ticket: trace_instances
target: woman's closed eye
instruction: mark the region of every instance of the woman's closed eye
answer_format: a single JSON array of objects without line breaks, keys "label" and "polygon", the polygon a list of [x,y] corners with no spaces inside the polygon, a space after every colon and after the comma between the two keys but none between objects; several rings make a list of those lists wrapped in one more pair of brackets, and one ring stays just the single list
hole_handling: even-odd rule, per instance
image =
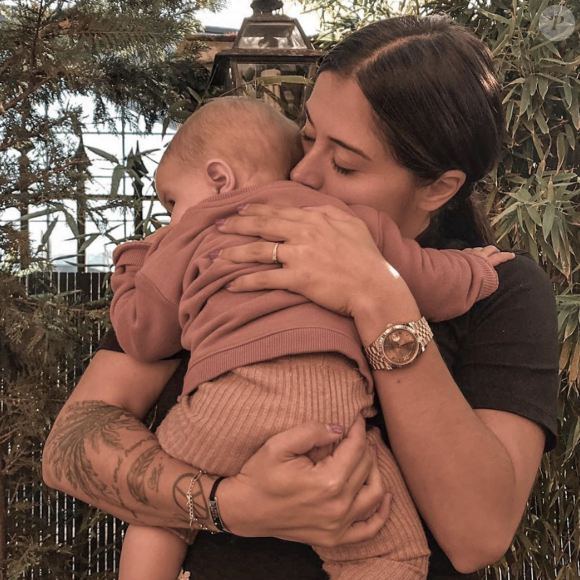
[{"label": "woman's closed eye", "polygon": [[305,133],[304,129],[300,131],[300,137],[302,140],[303,141],[310,143],[311,143],[315,142],[315,138],[310,136]]},{"label": "woman's closed eye", "polygon": [[342,175],[351,175],[356,171],[352,169],[348,169],[338,165],[334,159],[332,161],[332,166],[334,170],[338,173]]}]

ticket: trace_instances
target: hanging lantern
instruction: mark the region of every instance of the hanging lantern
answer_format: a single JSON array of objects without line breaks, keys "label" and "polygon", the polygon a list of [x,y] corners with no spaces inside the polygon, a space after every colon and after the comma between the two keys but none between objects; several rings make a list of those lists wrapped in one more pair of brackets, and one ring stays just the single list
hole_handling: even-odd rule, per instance
[{"label": "hanging lantern", "polygon": [[281,108],[292,118],[300,117],[309,94],[317,62],[324,52],[313,48],[311,41],[304,32],[298,20],[281,14],[272,14],[282,8],[282,2],[278,0],[257,0],[252,3],[254,15],[244,20],[238,33],[232,49],[218,53],[215,58],[212,74],[211,85],[223,87],[225,93],[255,93],[270,103]]}]

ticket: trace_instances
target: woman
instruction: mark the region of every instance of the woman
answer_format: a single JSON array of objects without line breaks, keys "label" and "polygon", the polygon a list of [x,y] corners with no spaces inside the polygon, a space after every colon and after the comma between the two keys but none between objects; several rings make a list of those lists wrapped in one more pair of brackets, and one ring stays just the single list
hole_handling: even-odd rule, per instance
[{"label": "woman", "polygon": [[[378,370],[373,374],[384,421],[382,427],[424,521],[432,549],[429,579],[461,578],[499,559],[508,547],[519,522],[544,452],[554,446],[557,380],[557,337],[555,303],[550,283],[532,261],[522,256],[499,267],[500,289],[459,319],[431,325],[435,338],[413,363],[395,371]],[[308,108],[308,121],[304,129],[304,156],[291,178],[323,192],[341,191],[356,203],[377,195],[404,235],[432,247],[479,246],[489,242],[489,230],[470,197],[474,186],[496,163],[503,127],[499,89],[488,50],[465,30],[440,17],[424,19],[410,17],[379,22],[349,36],[324,59]],[[191,566],[196,578],[325,578],[309,547],[258,536],[322,545],[352,543],[372,537],[388,518],[388,503],[360,421],[354,424],[331,458],[315,465],[301,455],[313,447],[337,441],[342,434],[329,426],[309,423],[275,437],[250,459],[238,476],[224,480],[218,489],[222,520],[233,535],[202,536],[192,551]],[[153,436],[140,422],[178,366],[177,359],[146,365],[132,360],[109,343],[97,353],[59,417],[46,444],[43,466],[46,483],[94,504],[132,523],[188,527],[185,494],[196,469],[165,456]],[[277,288],[292,290],[325,307],[353,318],[364,346],[372,344],[389,325],[417,321],[421,315],[404,281],[385,263],[363,223],[331,208],[287,209],[250,204],[220,226],[220,230],[258,236],[263,240],[222,252],[221,259],[270,262],[276,240],[281,268],[236,279],[231,292]],[[213,478],[204,475],[194,490],[196,518],[214,530],[207,501]]]}]

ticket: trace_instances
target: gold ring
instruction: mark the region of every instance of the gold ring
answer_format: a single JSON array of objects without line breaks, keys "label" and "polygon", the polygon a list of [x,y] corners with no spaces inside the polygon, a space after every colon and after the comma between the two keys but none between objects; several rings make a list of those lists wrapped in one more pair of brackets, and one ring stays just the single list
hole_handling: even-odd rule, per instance
[{"label": "gold ring", "polygon": [[281,264],[280,263],[277,258],[278,247],[280,242],[277,242],[274,244],[272,256],[272,261],[277,264]]}]

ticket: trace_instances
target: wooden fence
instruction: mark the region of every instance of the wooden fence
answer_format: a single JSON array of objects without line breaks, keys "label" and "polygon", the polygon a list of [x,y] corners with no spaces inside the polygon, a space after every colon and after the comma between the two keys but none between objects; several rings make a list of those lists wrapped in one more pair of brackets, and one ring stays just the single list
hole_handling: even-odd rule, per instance
[{"label": "wooden fence", "polygon": [[[18,577],[28,580],[43,578],[64,578],[79,579],[88,577],[115,578],[119,551],[125,526],[122,522],[110,516],[99,513],[66,494],[50,490],[41,482],[32,481],[27,485],[22,484],[22,475],[7,479],[4,501],[7,508],[8,559],[14,547],[9,542],[29,542],[35,554],[42,553],[43,547],[53,552],[50,558],[38,558],[38,565],[32,561],[27,572]],[[69,296],[71,302],[77,306],[94,302],[105,298],[107,275],[102,273],[50,273],[29,275],[24,281],[28,294],[37,295],[55,291]],[[56,386],[54,409],[58,409],[75,387],[86,366],[86,360],[96,350],[105,328],[97,322],[91,330],[79,328],[79,345],[63,374],[66,378]],[[33,462],[41,463],[42,441],[31,453]],[[58,565],[46,566],[47,559]],[[17,551],[22,554],[22,544]],[[0,382],[0,389],[6,386]]]}]

